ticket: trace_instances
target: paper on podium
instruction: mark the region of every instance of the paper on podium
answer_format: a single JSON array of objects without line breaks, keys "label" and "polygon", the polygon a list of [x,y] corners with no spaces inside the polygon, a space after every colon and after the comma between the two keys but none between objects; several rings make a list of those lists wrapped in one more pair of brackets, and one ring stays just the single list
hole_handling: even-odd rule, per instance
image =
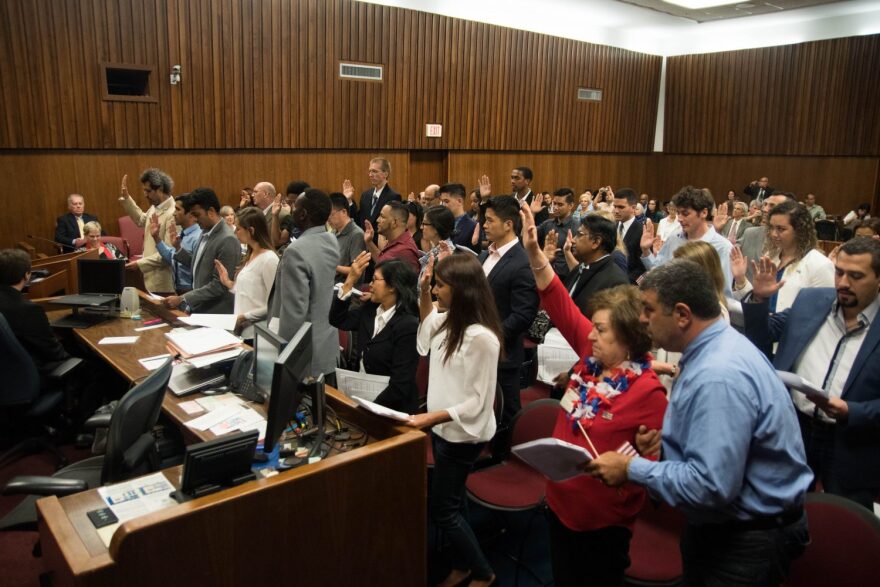
[{"label": "paper on podium", "polygon": [[390,376],[374,375],[337,368],[336,373],[337,383],[338,389],[350,397],[357,396],[372,402],[377,398],[379,394],[387,388],[390,380]]},{"label": "paper on podium", "polygon": [[190,325],[208,327],[230,331],[235,330],[236,314],[192,314],[192,315],[179,318],[180,321]]},{"label": "paper on podium", "polygon": [[184,358],[189,358],[193,356],[203,355],[223,350],[228,350],[232,347],[241,343],[240,339],[224,329],[204,327],[191,330],[180,331],[179,329],[166,333],[166,337],[174,347],[180,351]]},{"label": "paper on podium", "polygon": [[543,438],[517,445],[512,447],[512,452],[527,464],[552,481],[559,482],[575,477],[583,473],[583,466],[592,459],[590,453],[582,447],[556,438]]},{"label": "paper on podium", "polygon": [[793,390],[801,392],[810,397],[820,397],[826,399],[830,398],[828,392],[809,381],[794,373],[777,370],[776,373],[782,381],[784,385]]},{"label": "paper on podium", "polygon": [[544,343],[540,344],[537,351],[538,363],[537,380],[553,385],[555,379],[561,372],[569,370],[580,359],[575,352],[556,328],[552,328],[546,333]]},{"label": "paper on podium", "polygon": [[352,399],[362,407],[375,414],[396,420],[405,422],[409,421],[410,416],[408,414],[394,410],[357,396],[352,396]]}]

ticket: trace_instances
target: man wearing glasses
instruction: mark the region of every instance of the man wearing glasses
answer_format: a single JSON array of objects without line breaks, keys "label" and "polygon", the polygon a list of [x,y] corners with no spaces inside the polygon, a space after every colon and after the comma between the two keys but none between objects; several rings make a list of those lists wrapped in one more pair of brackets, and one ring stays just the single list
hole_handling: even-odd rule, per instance
[{"label": "man wearing glasses", "polygon": [[[596,214],[587,214],[581,221],[577,231],[573,233],[574,239],[570,253],[565,255],[571,272],[564,282],[569,294],[582,313],[589,318],[591,313],[588,308],[589,301],[598,291],[629,283],[628,275],[612,260],[611,254],[614,250],[617,240],[617,232],[615,223]],[[572,261],[578,262],[573,267]]]}]

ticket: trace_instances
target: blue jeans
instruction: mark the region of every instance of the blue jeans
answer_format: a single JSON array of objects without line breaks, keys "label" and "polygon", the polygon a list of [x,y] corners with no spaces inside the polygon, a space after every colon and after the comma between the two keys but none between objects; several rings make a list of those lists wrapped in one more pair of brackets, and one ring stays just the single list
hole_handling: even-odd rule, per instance
[{"label": "blue jeans", "polygon": [[777,586],[786,578],[790,562],[802,554],[809,541],[806,515],[802,515],[799,520],[782,527],[756,530],[741,530],[724,524],[688,525],[681,540],[681,549],[684,572],[684,586],[727,586],[731,585],[768,586]]},{"label": "blue jeans", "polygon": [[478,542],[466,519],[466,506],[465,483],[470,472],[485,443],[470,444],[449,442],[432,433],[432,442],[435,465],[432,479],[430,515],[435,525],[443,531],[451,546],[452,562],[453,568],[459,570],[471,570],[471,579],[486,580],[492,577],[493,571],[481,550]]}]

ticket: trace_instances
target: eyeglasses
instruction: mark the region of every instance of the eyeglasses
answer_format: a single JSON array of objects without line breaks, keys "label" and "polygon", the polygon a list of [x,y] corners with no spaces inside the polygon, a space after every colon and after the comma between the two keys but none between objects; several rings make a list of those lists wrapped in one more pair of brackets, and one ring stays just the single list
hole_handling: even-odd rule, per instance
[{"label": "eyeglasses", "polygon": [[375,276],[373,277],[373,281],[385,281],[385,279],[381,277]]}]

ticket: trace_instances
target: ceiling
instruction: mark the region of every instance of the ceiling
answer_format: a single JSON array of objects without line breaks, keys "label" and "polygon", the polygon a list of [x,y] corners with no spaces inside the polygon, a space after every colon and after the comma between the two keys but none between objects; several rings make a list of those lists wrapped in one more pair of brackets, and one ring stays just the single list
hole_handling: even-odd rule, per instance
[{"label": "ceiling", "polygon": [[[674,16],[685,18],[697,22],[704,22],[766,14],[774,14],[782,11],[798,9],[817,5],[837,3],[842,0],[774,0],[770,1],[752,0],[744,0],[710,8],[692,9],[661,0],[619,0],[620,2],[645,8]],[[718,0],[719,3],[726,0]]]}]

